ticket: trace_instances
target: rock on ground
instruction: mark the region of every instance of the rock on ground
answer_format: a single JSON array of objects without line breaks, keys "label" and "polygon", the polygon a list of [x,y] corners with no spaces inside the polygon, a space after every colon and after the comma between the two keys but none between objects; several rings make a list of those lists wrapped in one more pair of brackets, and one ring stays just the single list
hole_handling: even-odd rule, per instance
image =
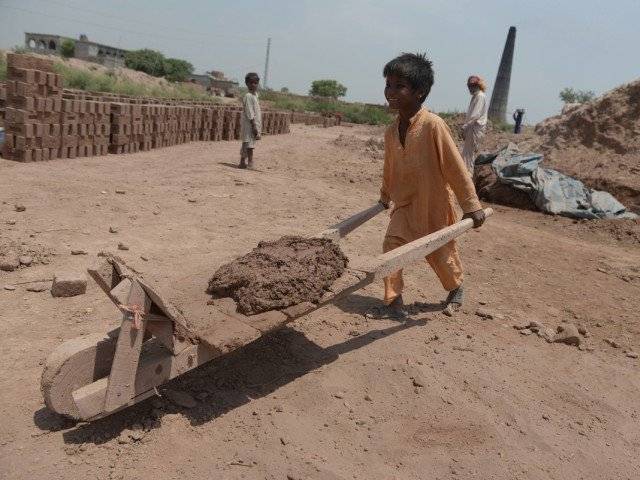
[{"label": "rock on ground", "polygon": [[566,324],[558,327],[558,332],[555,337],[553,341],[555,343],[564,343],[570,345],[579,346],[581,341],[580,335],[576,326],[572,324]]},{"label": "rock on ground", "polygon": [[13,271],[20,267],[20,262],[18,256],[14,254],[8,254],[8,255],[0,259],[0,270],[5,271]]},{"label": "rock on ground", "polygon": [[219,268],[210,280],[208,292],[218,298],[231,297],[237,302],[239,312],[250,315],[276,309],[281,309],[304,302],[317,302],[333,282],[341,276],[348,262],[347,258],[336,244],[327,239],[286,236],[275,241],[259,243],[253,251]]},{"label": "rock on ground", "polygon": [[55,275],[51,289],[52,296],[57,297],[70,297],[86,293],[87,281],[86,277],[82,274],[69,272]]}]

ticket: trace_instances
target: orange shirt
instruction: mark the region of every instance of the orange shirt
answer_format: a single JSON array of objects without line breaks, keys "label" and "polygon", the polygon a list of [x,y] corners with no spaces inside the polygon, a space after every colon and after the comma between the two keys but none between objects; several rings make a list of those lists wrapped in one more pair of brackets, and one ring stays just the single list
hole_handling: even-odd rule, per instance
[{"label": "orange shirt", "polygon": [[[394,202],[394,209],[387,236],[397,236],[410,241],[450,225],[456,221],[455,198],[465,213],[482,209],[476,194],[475,188],[446,123],[438,116],[422,108],[411,118],[406,137],[404,148],[399,141],[398,119],[385,131],[385,152],[383,182],[381,190],[381,200]],[[397,215],[396,210],[403,210],[402,215]]]}]

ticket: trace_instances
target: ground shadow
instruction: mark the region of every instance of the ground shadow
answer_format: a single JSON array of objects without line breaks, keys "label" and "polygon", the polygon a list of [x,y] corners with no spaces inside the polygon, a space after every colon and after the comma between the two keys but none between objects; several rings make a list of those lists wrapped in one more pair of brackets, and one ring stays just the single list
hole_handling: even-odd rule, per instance
[{"label": "ground shadow", "polygon": [[[162,415],[180,412],[187,417],[192,425],[201,425],[251,401],[269,394],[292,381],[320,367],[333,362],[345,353],[359,349],[379,339],[413,327],[427,325],[425,320],[410,320],[388,328],[374,330],[323,349],[300,332],[289,328],[283,329],[261,338],[242,348],[187,373],[162,386],[161,391],[171,389],[186,392],[198,399],[198,406],[190,409],[183,409],[162,398],[153,398],[90,424],[83,424],[63,433],[65,443],[73,444],[92,443],[101,444],[118,437],[122,431],[136,423],[144,425],[146,429],[160,428]],[[52,420],[43,421],[44,415],[39,411],[34,415],[43,426],[51,424]]]},{"label": "ground shadow", "polygon": [[257,168],[253,168],[251,169],[247,168],[245,169],[241,169],[238,164],[236,164],[228,162],[218,162],[219,165],[222,165],[227,167],[245,171],[254,172],[263,172],[263,171]]},{"label": "ground shadow", "polygon": [[[376,317],[375,313],[371,316],[368,315],[384,306],[381,298],[353,293],[348,296],[334,303],[335,306],[345,313],[361,315],[366,315],[373,319],[380,319],[383,317]],[[415,303],[405,305],[411,315],[418,315],[428,313],[441,312],[445,306],[443,302],[435,303],[413,302]]]}]

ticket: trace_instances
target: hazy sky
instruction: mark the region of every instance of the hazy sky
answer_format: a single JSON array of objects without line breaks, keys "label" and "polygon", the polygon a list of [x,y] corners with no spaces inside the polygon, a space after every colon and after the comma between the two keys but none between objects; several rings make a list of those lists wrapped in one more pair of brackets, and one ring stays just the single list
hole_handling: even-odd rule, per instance
[{"label": "hazy sky", "polygon": [[251,69],[263,73],[267,37],[272,37],[269,85],[274,88],[286,87],[295,92],[305,93],[313,79],[334,78],[347,85],[347,100],[383,103],[383,80],[380,74],[384,63],[402,51],[427,51],[435,64],[436,82],[427,103],[432,110],[465,110],[469,100],[464,86],[468,75],[476,73],[486,78],[491,90],[509,25],[518,27],[509,103],[509,108],[526,107],[528,122],[535,122],[559,111],[558,92],[566,86],[603,92],[640,76],[640,26],[640,0],[478,0],[311,1],[307,0],[262,2],[253,0],[215,1],[125,0],[0,0],[0,48],[24,45],[24,31],[60,34],[74,37],[83,32],[95,41],[128,49],[151,47],[171,56],[190,60],[199,72],[213,69],[225,71],[228,76],[240,78]]}]

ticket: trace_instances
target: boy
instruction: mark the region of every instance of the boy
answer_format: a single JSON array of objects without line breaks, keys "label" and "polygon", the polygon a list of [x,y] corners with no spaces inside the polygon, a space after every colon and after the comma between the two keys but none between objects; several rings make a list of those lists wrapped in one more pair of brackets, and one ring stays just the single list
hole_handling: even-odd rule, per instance
[{"label": "boy", "polygon": [[244,109],[241,121],[241,137],[242,143],[240,155],[240,163],[239,168],[253,168],[253,154],[255,142],[260,139],[262,124],[261,110],[259,104],[257,92],[260,79],[257,73],[251,72],[245,76],[245,83],[249,92],[243,97],[243,105]]},{"label": "boy", "polygon": [[[399,112],[396,121],[385,131],[385,148],[384,169],[380,200],[385,209],[393,202],[390,221],[383,244],[383,251],[387,252],[423,236],[455,223],[457,219],[454,203],[454,194],[464,213],[463,218],[472,218],[476,229],[484,223],[484,213],[476,194],[474,186],[446,123],[439,117],[422,106],[434,82],[432,64],[424,54],[411,54],[405,53],[390,61],[384,68],[383,75],[386,79],[385,96],[390,108]],[[425,257],[449,294],[446,301],[445,313],[451,314],[463,304],[463,271],[456,245],[453,241]],[[402,270],[384,278],[386,315],[396,318],[406,317],[402,296],[403,285]]]}]

